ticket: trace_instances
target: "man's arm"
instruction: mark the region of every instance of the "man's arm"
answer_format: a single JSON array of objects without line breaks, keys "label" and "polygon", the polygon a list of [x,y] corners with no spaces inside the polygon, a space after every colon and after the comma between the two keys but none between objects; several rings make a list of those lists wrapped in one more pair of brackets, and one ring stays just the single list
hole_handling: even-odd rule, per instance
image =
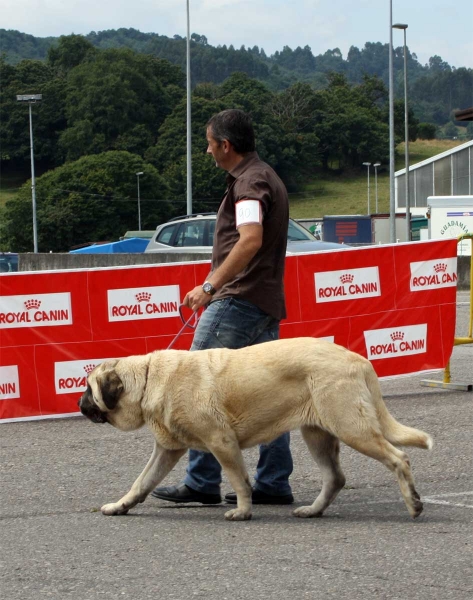
[{"label": "man's arm", "polygon": [[[261,224],[250,223],[250,224],[242,225],[238,230],[240,237],[221,266],[212,273],[207,280],[218,290],[222,286],[233,278],[245,268],[256,254],[262,245],[263,237],[263,228]],[[199,285],[189,292],[184,299],[183,304],[196,311],[210,301],[211,297],[203,291],[201,285]]]}]

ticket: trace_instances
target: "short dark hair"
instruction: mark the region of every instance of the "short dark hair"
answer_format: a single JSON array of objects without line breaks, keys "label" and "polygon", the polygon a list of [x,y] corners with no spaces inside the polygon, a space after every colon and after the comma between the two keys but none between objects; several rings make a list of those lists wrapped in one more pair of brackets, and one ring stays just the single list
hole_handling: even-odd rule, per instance
[{"label": "short dark hair", "polygon": [[215,115],[208,121],[207,126],[211,128],[213,138],[220,143],[226,139],[231,143],[235,151],[239,154],[245,154],[255,150],[255,136],[251,118],[248,114],[241,110],[237,109],[227,109]]}]

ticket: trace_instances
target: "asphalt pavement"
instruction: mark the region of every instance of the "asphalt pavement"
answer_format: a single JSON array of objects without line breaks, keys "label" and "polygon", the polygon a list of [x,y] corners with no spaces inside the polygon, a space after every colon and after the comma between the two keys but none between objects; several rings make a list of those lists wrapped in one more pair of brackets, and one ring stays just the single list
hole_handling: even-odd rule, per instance
[{"label": "asphalt pavement", "polygon": [[[387,407],[400,422],[426,430],[434,438],[434,450],[408,449],[418,491],[424,502],[424,513],[415,522],[409,517],[393,475],[379,463],[343,446],[340,459],[347,479],[346,487],[321,519],[294,519],[292,508],[311,503],[320,489],[320,475],[297,431],[291,438],[295,467],[291,482],[296,502],[291,506],[255,506],[251,522],[225,522],[225,506],[175,505],[150,498],[123,517],[103,517],[98,509],[102,504],[119,499],[142,470],[152,450],[152,436],[146,429],[124,434],[106,425],[100,426],[81,418],[0,424],[0,597],[5,600],[68,599],[78,600],[121,599],[186,600],[196,598],[211,600],[387,599],[392,600],[467,600],[473,597],[473,393],[421,386],[423,378],[442,380],[442,372],[382,381]],[[473,345],[455,346],[451,362],[452,381],[473,384]],[[467,335],[469,310],[467,292],[458,293],[457,335]],[[167,478],[166,484],[179,483],[187,465],[184,459]],[[257,458],[257,450],[244,451],[248,469],[252,474]],[[221,492],[231,491],[225,479]]]}]

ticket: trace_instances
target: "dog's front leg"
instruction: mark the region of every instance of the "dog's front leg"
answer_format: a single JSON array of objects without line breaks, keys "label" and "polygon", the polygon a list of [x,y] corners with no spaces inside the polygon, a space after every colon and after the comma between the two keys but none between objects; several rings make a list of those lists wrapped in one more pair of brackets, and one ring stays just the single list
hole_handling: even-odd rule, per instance
[{"label": "dog's front leg", "polygon": [[186,451],[186,449],[172,450],[167,450],[155,443],[152,454],[144,470],[136,480],[128,493],[115,503],[104,504],[101,508],[101,512],[105,515],[118,515],[125,514],[138,503],[143,502],[149,493],[161,482],[177,463]]},{"label": "dog's front leg", "polygon": [[237,508],[230,510],[225,513],[225,519],[238,521],[251,519],[252,515],[251,511],[252,505],[251,497],[252,495],[252,490],[248,475],[237,439],[226,435],[211,448],[211,451],[219,462],[226,474],[237,496]]}]

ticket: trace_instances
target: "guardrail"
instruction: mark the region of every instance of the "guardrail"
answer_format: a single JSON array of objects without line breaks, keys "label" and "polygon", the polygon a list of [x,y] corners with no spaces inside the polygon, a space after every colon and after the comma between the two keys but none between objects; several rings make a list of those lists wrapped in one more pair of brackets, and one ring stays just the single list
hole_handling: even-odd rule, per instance
[{"label": "guardrail", "polygon": [[[458,243],[469,238],[472,248],[470,270],[470,311],[468,329],[468,335],[464,337],[454,337],[454,346],[469,344],[473,344],[473,234],[468,233],[458,237]],[[444,370],[444,376],[442,382],[431,380],[423,380],[420,384],[429,387],[438,387],[446,389],[465,391],[473,391],[473,384],[451,382],[450,361],[449,361]]]}]

